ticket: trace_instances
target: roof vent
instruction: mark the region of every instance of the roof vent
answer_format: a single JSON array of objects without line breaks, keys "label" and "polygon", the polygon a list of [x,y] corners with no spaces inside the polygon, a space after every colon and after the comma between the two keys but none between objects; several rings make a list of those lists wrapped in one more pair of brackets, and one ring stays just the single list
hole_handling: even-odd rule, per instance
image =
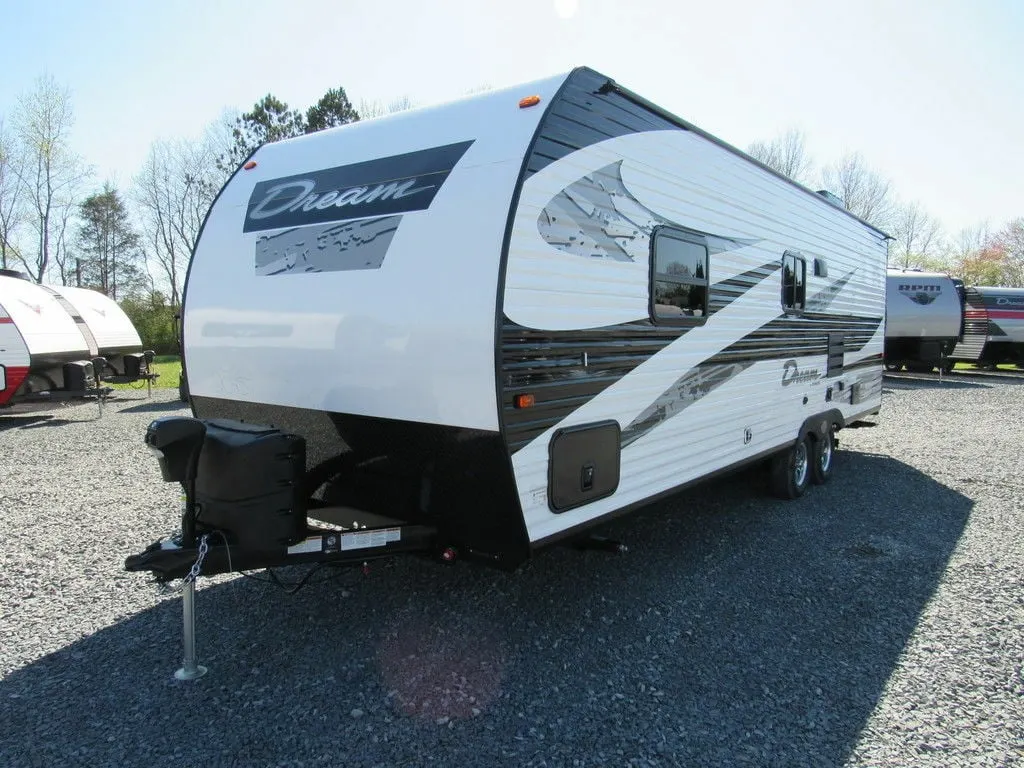
[{"label": "roof vent", "polygon": [[841,199],[832,193],[826,190],[818,190],[817,193],[835,206],[846,210],[846,207]]},{"label": "roof vent", "polygon": [[8,269],[0,269],[0,276],[10,277],[20,279],[26,280],[30,280],[30,276],[26,273],[14,270]]}]

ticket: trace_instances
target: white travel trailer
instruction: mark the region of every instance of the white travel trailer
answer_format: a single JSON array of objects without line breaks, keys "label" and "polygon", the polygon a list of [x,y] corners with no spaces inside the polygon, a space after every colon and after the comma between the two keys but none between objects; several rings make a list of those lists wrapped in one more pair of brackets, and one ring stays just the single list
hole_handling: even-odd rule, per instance
[{"label": "white travel trailer", "polygon": [[831,474],[835,432],[881,409],[887,236],[821,195],[796,184],[587,67],[548,79],[262,146],[228,181],[208,214],[189,267],[182,306],[184,360],[194,417],[164,417],[151,423],[145,442],[158,453],[165,480],[183,483],[187,506],[181,533],[127,559],[126,568],[172,580],[195,568],[205,574],[302,562],[354,562],[411,549],[513,569],[538,549],[689,484],[752,462],[770,462],[773,490],[790,499]]},{"label": "white travel trailer", "polygon": [[152,351],[143,351],[143,344],[138,332],[124,310],[113,300],[99,291],[67,286],[41,286],[56,295],[67,310],[75,319],[94,356],[102,358],[97,372],[103,381],[113,382],[151,380],[157,376],[149,371],[154,355]]},{"label": "white travel trailer", "polygon": [[87,396],[97,390],[90,349],[75,320],[51,292],[25,279],[8,274],[0,275],[0,408],[29,400]]},{"label": "white travel trailer", "polygon": [[983,286],[971,286],[965,290],[964,330],[961,342],[956,346],[951,355],[954,360],[973,363],[981,367],[991,367],[1003,363],[1012,363],[1024,368],[1024,289],[1018,288]]},{"label": "white travel trailer", "polygon": [[944,274],[910,270],[891,269],[887,271],[885,346],[884,354],[886,369],[896,371],[906,366],[908,370],[920,372],[931,371],[935,366],[950,370],[954,362],[949,357],[961,336],[963,320],[963,284]]},{"label": "white travel trailer", "polygon": [[101,382],[151,380],[148,368],[153,353],[143,352],[138,334],[129,319],[115,302],[97,291],[33,283],[20,274],[8,270],[0,275],[0,407],[28,403],[104,396],[112,390],[101,386]]}]

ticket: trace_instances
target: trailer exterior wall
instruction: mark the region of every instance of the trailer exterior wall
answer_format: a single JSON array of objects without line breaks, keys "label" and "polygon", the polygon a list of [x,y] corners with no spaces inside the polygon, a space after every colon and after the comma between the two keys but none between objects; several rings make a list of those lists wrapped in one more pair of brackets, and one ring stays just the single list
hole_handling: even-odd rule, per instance
[{"label": "trailer exterior wall", "polygon": [[973,286],[966,289],[963,338],[951,354],[954,359],[988,364],[1006,362],[1024,363],[1024,290],[1017,288],[982,286]]},{"label": "trailer exterior wall", "polygon": [[1007,342],[1013,344],[1024,344],[1024,289],[1000,287],[976,286],[974,289],[980,297],[988,316],[989,322],[987,336],[987,342]]},{"label": "trailer exterior wall", "polygon": [[[484,430],[498,430],[494,372],[494,310],[502,242],[511,197],[525,153],[543,109],[518,109],[519,97],[535,93],[549,100],[564,76],[479,98],[359,123],[263,147],[254,155],[255,169],[237,173],[213,206],[190,267],[184,304],[183,333],[189,384],[192,395]],[[277,201],[260,209],[253,196],[258,184],[297,184],[326,168],[359,166],[345,183],[347,190],[410,178],[419,159],[404,156],[469,142],[426,209],[402,212],[391,231],[380,233],[323,232],[330,222],[243,231],[243,227],[275,225],[273,217],[247,220],[247,212],[263,216]],[[389,246],[339,271],[303,271],[331,243],[348,237],[348,245],[373,237],[389,237]],[[336,207],[328,199],[326,208],[308,211],[339,216],[338,223],[374,227],[386,217],[360,218],[356,205]],[[351,246],[336,253],[339,262],[358,250]],[[383,164],[363,172],[368,161]]]},{"label": "trailer exterior wall", "polygon": [[98,291],[67,286],[52,286],[52,289],[65,299],[86,324],[96,343],[98,355],[109,355],[140,351],[142,347],[142,342],[138,332],[126,314],[116,302]]},{"label": "trailer exterior wall", "polygon": [[[522,185],[508,250],[503,299],[502,357],[503,419],[530,541],[538,543],[684,483],[792,443],[807,416],[837,406],[845,420],[880,408],[885,266],[885,237],[817,196],[773,176],[750,161],[626,97],[589,69],[575,72],[546,116]],[[610,421],[622,428],[621,478],[614,494],[565,512],[553,512],[549,488],[550,442],[560,428]],[[707,316],[673,325],[651,323],[651,236],[659,226],[693,234],[708,247],[710,299]],[[807,310],[788,314],[782,308],[781,261],[787,250],[801,253],[808,263]],[[829,374],[829,334],[843,334],[840,372]],[[826,261],[829,277],[814,277],[810,268],[816,257]],[[856,403],[838,401],[854,384],[863,394]],[[532,394],[534,407],[516,409],[514,397]]]},{"label": "trailer exterior wall", "polygon": [[6,405],[16,393],[29,372],[30,366],[30,356],[26,345],[13,319],[0,303],[0,406]]},{"label": "trailer exterior wall", "polygon": [[[462,553],[499,565],[513,565],[528,556],[528,543],[499,422],[495,373],[495,319],[502,245],[513,194],[526,152],[545,108],[565,75],[432,108],[415,110],[263,147],[251,157],[256,167],[238,171],[214,204],[203,229],[186,280],[183,315],[184,363],[195,415],[271,424],[306,437],[308,468],[315,474],[336,460],[371,463],[339,500],[362,509],[408,519],[414,514],[446,531]],[[280,206],[283,194],[305,194],[313,187],[318,198]],[[520,98],[538,94],[540,107],[520,109]],[[441,178],[422,179],[422,170],[451,169]],[[429,187],[429,205],[418,205],[416,189]],[[387,474],[381,486],[375,485],[377,467]],[[389,184],[407,185],[400,197]]]},{"label": "trailer exterior wall", "polygon": [[28,281],[15,278],[0,276],[0,300],[21,335],[34,363],[54,363],[88,358],[89,348],[74,320],[60,304],[55,297],[41,287]]},{"label": "trailer exterior wall", "polygon": [[955,284],[949,276],[935,273],[920,273],[891,270],[887,273],[886,300],[886,338],[891,338],[955,340],[960,334],[962,321],[962,309]]}]

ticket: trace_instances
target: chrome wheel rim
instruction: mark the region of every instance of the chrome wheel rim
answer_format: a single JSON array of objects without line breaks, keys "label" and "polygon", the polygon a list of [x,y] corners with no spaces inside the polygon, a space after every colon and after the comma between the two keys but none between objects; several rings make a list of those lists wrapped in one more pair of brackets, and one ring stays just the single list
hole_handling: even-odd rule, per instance
[{"label": "chrome wheel rim", "polygon": [[827,435],[821,438],[823,444],[821,450],[819,457],[819,465],[822,472],[827,472],[830,467],[833,455],[833,443],[830,435]]},{"label": "chrome wheel rim", "polygon": [[807,478],[808,468],[808,458],[806,441],[801,441],[796,447],[794,457],[794,480],[797,487],[803,486]]}]

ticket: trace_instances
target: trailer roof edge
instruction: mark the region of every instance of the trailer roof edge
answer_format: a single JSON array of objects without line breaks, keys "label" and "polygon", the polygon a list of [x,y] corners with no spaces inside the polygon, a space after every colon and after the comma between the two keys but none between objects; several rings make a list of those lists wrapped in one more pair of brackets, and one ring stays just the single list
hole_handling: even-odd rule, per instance
[{"label": "trailer roof edge", "polygon": [[581,66],[573,69],[573,72],[588,70],[606,81],[605,88],[613,91],[668,120],[702,137],[759,167],[816,199],[862,224],[879,235],[885,240],[895,239],[883,230],[851,212],[847,209],[838,207],[811,189],[774,169],[735,146],[713,135],[629,89],[622,86],[613,79],[587,66]]}]

